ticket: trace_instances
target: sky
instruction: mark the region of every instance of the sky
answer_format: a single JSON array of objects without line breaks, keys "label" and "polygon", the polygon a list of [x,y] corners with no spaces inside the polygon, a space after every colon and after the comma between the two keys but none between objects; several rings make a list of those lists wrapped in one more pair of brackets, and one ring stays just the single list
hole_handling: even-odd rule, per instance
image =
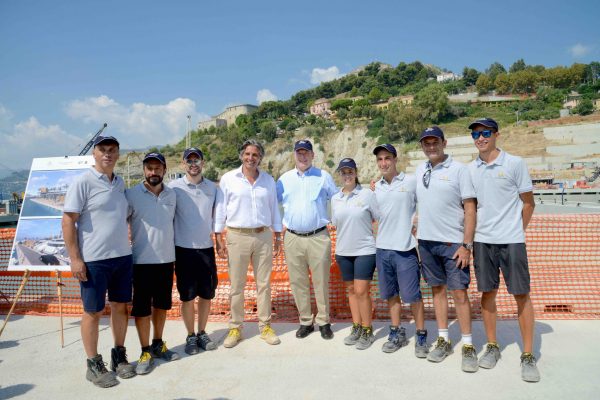
[{"label": "sky", "polygon": [[527,64],[541,64],[547,67],[600,60],[600,2],[594,0],[550,1],[415,1],[328,1],[316,2],[254,1],[175,1],[0,0],[0,176],[12,169],[29,168],[32,158],[78,154],[88,140],[106,122],[108,126],[104,133],[118,137],[122,148],[143,148],[177,142],[185,135],[190,114],[192,126],[234,104],[288,99],[296,92],[344,75],[357,67],[376,61],[392,64],[419,61],[460,73],[465,66],[483,70],[496,60],[508,68],[516,59],[523,58]]}]

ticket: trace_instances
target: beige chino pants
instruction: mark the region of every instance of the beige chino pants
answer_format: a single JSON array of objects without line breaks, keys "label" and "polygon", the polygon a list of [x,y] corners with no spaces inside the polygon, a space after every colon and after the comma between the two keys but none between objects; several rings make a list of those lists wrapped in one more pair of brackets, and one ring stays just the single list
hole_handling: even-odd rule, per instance
[{"label": "beige chino pants", "polygon": [[[298,311],[301,325],[313,325],[313,318],[319,326],[330,323],[329,308],[329,287],[331,260],[331,243],[328,230],[326,229],[316,234],[306,237],[299,236],[289,232],[285,233],[284,241],[285,257],[289,275],[291,289]],[[312,312],[310,287],[309,270],[313,281],[317,312],[316,319]]]},{"label": "beige chino pants", "polygon": [[231,317],[229,323],[229,328],[241,328],[244,320],[244,290],[246,283],[249,264],[252,260],[254,277],[257,289],[257,307],[259,323],[259,330],[271,322],[271,291],[270,282],[272,267],[272,231],[266,228],[262,233],[240,233],[231,230],[227,232],[226,239],[228,251],[228,263],[229,275],[231,283],[230,298]]}]

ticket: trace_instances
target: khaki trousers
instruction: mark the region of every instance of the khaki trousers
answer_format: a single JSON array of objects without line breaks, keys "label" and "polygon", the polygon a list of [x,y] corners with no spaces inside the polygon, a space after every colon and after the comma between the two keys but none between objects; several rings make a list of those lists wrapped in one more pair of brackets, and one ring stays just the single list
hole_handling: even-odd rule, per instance
[{"label": "khaki trousers", "polygon": [[249,264],[252,260],[254,277],[257,289],[257,307],[259,323],[259,330],[271,322],[271,295],[270,280],[272,268],[272,232],[266,228],[262,233],[240,233],[231,230],[227,232],[226,239],[228,251],[228,261],[229,275],[231,283],[230,298],[231,317],[229,323],[229,328],[241,328],[244,320],[244,290],[246,283]]},{"label": "khaki trousers", "polygon": [[[301,325],[313,325],[313,318],[319,326],[330,323],[329,308],[329,284],[331,261],[331,243],[328,230],[326,229],[316,234],[305,238],[286,231],[284,239],[285,257],[289,275],[291,289],[298,311]],[[317,312],[316,319],[312,312],[310,288],[309,270],[313,281]]]}]

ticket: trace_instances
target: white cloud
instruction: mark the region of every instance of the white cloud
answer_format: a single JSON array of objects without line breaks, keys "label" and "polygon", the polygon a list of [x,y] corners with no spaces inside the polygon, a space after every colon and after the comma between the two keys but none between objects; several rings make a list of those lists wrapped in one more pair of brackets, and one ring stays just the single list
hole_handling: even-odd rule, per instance
[{"label": "white cloud", "polygon": [[264,102],[269,101],[277,101],[278,97],[268,89],[260,89],[257,93],[256,99],[259,105]]},{"label": "white cloud", "polygon": [[196,123],[201,120],[210,119],[208,115],[197,112],[195,102],[186,98],[177,98],[165,104],[151,105],[143,103],[134,103],[128,106],[119,103],[105,95],[71,101],[66,107],[66,112],[71,118],[89,123],[101,124],[105,122],[108,123],[107,133],[117,137],[124,148],[138,148],[177,142],[183,138],[187,130],[187,116],[191,115],[192,129],[196,129]]},{"label": "white cloud", "polygon": [[74,152],[69,150],[73,145],[82,147],[83,140],[76,136],[69,134],[57,125],[44,125],[39,122],[37,118],[32,116],[28,119],[15,124],[7,129],[0,127],[0,136],[2,139],[0,145],[0,158],[3,164],[11,166],[12,169],[26,168],[30,167],[32,158],[41,157],[62,156]]},{"label": "white cloud", "polygon": [[333,80],[339,78],[343,76],[340,72],[338,66],[332,66],[326,69],[320,68],[313,68],[311,73],[310,82],[313,84],[317,84]]},{"label": "white cloud", "polygon": [[589,46],[584,45],[580,43],[577,43],[568,49],[569,53],[574,57],[577,58],[582,57],[586,55],[591,51],[591,47]]},{"label": "white cloud", "polygon": [[1,104],[0,105],[0,129],[8,129],[10,125],[10,122],[12,118],[13,114]]}]

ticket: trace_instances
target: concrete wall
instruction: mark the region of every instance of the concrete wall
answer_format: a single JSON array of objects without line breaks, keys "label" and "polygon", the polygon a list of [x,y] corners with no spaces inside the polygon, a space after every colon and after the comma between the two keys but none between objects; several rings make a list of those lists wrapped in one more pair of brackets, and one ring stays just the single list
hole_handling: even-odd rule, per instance
[{"label": "concrete wall", "polygon": [[600,143],[600,123],[592,123],[594,124],[570,125],[544,128],[543,133],[546,139],[566,144],[583,144]]},{"label": "concrete wall", "polygon": [[571,158],[584,157],[596,154],[600,154],[600,138],[597,143],[591,144],[578,144],[555,146],[549,146],[545,149],[549,154],[570,156]]}]

